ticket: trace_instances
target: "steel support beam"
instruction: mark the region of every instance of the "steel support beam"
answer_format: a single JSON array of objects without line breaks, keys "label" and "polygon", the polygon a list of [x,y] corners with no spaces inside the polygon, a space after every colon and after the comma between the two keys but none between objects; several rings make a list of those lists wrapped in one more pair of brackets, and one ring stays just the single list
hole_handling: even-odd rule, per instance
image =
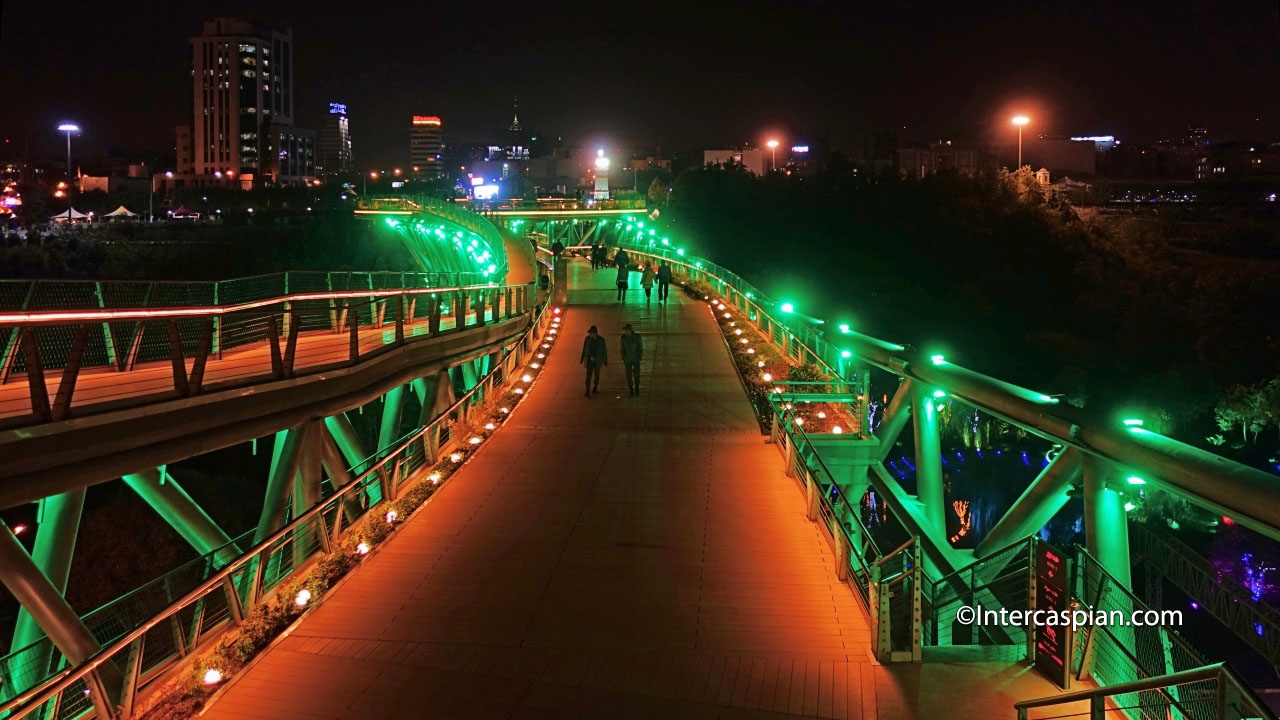
[{"label": "steel support beam", "polygon": [[293,479],[298,474],[301,457],[300,450],[304,437],[305,425],[279,431],[276,436],[269,476],[261,515],[254,537],[254,545],[258,544],[284,525],[288,498],[293,485]]},{"label": "steel support beam", "polygon": [[916,473],[916,496],[923,506],[925,517],[933,527],[937,542],[945,542],[945,500],[941,466],[940,440],[937,414],[930,388],[917,384],[912,384],[911,395],[913,410],[912,415],[915,437]]},{"label": "steel support beam", "polygon": [[1068,501],[1070,488],[1080,476],[1082,469],[1082,454],[1078,449],[1068,447],[1050,462],[976,547],[975,558],[982,558],[1038,531],[1045,526]]},{"label": "steel support beam", "polygon": [[879,451],[879,459],[883,463],[892,451],[910,416],[913,381],[906,377],[900,384],[885,410],[881,423],[875,432],[875,436],[880,440]]},{"label": "steel support beam", "polygon": [[405,385],[397,385],[389,390],[384,397],[382,408],[378,446],[379,455],[399,438],[405,391]]},{"label": "steel support beam", "polygon": [[[82,488],[41,500],[40,523],[36,531],[36,538],[31,559],[36,570],[41,573],[60,596],[65,593],[80,524],[86,490]],[[10,651],[16,651],[31,645],[47,633],[24,602],[19,609]]]},{"label": "steel support beam", "polygon": [[[0,532],[0,580],[42,631],[73,666],[84,662],[101,648],[98,643],[71,606],[66,602],[61,591],[41,569],[6,524]],[[6,678],[6,685],[14,684],[19,686],[42,680],[49,667],[30,664],[31,674],[28,678]],[[38,635],[19,647],[24,647],[39,639]]]},{"label": "steel support beam", "polygon": [[[123,476],[124,482],[132,489],[201,555],[207,555],[231,544],[231,539],[165,469],[161,467]],[[238,555],[238,549],[228,547],[214,558],[214,567],[222,567]]]},{"label": "steel support beam", "polygon": [[[303,435],[298,454],[298,471],[294,477],[292,497],[292,517],[299,517],[321,501],[322,463],[320,437],[323,429],[318,421],[312,420],[303,426]],[[327,550],[328,535],[323,526],[323,516],[317,515],[308,528],[301,528],[295,534],[293,543],[294,567],[300,567],[312,553],[316,545]]]},{"label": "steel support beam", "polygon": [[1125,499],[1113,486],[1117,477],[1116,469],[1106,461],[1093,455],[1085,455],[1083,459],[1084,517],[1087,550],[1127,590],[1132,588],[1128,533],[1128,516],[1124,507]]}]

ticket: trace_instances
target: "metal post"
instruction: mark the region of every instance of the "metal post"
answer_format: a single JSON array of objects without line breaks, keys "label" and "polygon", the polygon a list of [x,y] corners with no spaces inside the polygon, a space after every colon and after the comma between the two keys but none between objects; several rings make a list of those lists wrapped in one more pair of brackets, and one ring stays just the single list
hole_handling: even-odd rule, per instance
[{"label": "metal post", "polygon": [[[205,555],[230,545],[232,539],[216,523],[167,472],[165,467],[124,475],[123,481],[132,489],[199,553]],[[215,567],[221,567],[235,558],[239,552],[236,548],[228,547],[214,558]]]},{"label": "metal post", "polygon": [[[304,434],[299,451],[299,471],[295,474],[292,496],[293,517],[299,517],[321,501],[321,476],[322,464],[319,437],[322,429],[318,421],[307,421],[303,430]],[[302,566],[312,553],[313,539],[321,550],[327,550],[328,537],[323,528],[323,516],[319,513],[312,522],[312,527],[299,527],[294,533],[292,547],[294,555],[294,568]],[[313,528],[316,524],[320,525],[319,530]]]},{"label": "metal post", "polygon": [[941,458],[939,430],[934,402],[930,389],[914,383],[911,392],[915,438],[916,469],[916,496],[923,506],[924,514],[932,527],[933,539],[938,542],[945,542],[945,500],[940,458]]}]

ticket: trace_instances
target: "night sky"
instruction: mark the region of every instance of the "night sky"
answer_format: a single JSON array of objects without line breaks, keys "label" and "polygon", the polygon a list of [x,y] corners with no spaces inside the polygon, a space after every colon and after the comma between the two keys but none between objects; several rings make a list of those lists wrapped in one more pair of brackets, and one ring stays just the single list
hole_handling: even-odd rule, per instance
[{"label": "night sky", "polygon": [[189,37],[199,33],[203,20],[222,15],[294,27],[298,124],[314,127],[328,101],[345,101],[350,110],[358,166],[405,162],[408,117],[415,112],[442,115],[447,138],[463,141],[497,140],[510,120],[512,95],[517,94],[526,131],[593,143],[610,139],[689,149],[753,141],[775,129],[790,141],[824,138],[839,148],[864,130],[896,129],[907,141],[969,136],[1000,139],[1014,110],[1033,116],[1027,132],[1110,134],[1135,142],[1177,136],[1187,124],[1206,124],[1213,139],[1280,139],[1280,23],[1275,2],[1086,2],[878,3],[655,2],[591,3],[270,2],[89,2],[4,0],[0,42],[4,87],[0,108],[0,132],[18,147],[28,139],[37,158],[59,152],[58,121],[73,118],[86,130],[77,143],[88,157],[109,150],[168,150],[190,104]]}]

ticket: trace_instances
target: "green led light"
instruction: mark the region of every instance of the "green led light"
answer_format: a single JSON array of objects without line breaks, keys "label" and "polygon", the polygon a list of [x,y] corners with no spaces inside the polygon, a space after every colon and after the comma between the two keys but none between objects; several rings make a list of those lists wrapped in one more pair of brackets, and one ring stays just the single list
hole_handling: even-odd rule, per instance
[{"label": "green led light", "polygon": [[1123,507],[1126,512],[1130,512],[1137,507],[1131,502],[1126,502]]},{"label": "green led light", "polygon": [[1136,476],[1130,476],[1126,478],[1126,482],[1130,485],[1143,485],[1147,484],[1144,478]]},{"label": "green led light", "polygon": [[677,250],[677,254],[682,257],[685,253],[683,248]]},{"label": "green led light", "polygon": [[746,296],[748,299],[752,299],[754,297],[752,292],[748,292],[747,294],[746,292]]},{"label": "green led light", "polygon": [[849,324],[846,323],[838,325],[838,329],[843,333],[847,333],[851,332]]},{"label": "green led light", "polygon": [[783,313],[794,313],[795,309],[793,304],[789,302],[785,302],[781,304],[780,309]]},{"label": "green led light", "polygon": [[645,226],[644,222],[642,221],[636,223],[636,224],[638,227],[643,229]]},{"label": "green led light", "polygon": [[1123,420],[1123,424],[1130,427],[1141,426],[1143,425],[1143,420],[1135,418],[1127,418]]},{"label": "green led light", "polygon": [[665,245],[669,245],[669,238],[667,237],[663,237],[662,240],[662,244]]},{"label": "green led light", "polygon": [[945,391],[941,390],[936,390],[932,393],[934,398],[942,398],[946,396]]},{"label": "green led light", "polygon": [[944,364],[945,360],[943,355],[939,354],[935,354],[930,357],[931,362],[935,365],[940,365]]},{"label": "green led light", "polygon": [[851,358],[852,356],[852,352],[848,350],[843,350],[840,354],[842,358]]}]

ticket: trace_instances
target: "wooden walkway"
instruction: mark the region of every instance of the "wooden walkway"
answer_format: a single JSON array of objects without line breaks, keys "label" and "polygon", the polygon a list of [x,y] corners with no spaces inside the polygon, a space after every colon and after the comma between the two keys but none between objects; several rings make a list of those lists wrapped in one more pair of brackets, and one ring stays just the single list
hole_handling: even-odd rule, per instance
[{"label": "wooden walkway", "polygon": [[[944,666],[885,668],[871,662],[867,622],[849,589],[835,580],[832,552],[817,526],[804,519],[802,498],[773,447],[765,444],[707,306],[673,292],[668,306],[645,305],[638,289],[624,307],[613,304],[612,273],[576,264],[564,334],[530,396],[502,429],[399,534],[344,581],[300,626],[233,681],[205,714],[208,718],[821,718],[1012,717],[1011,697],[1050,693],[1049,685],[1021,667]],[[611,360],[596,396],[584,398],[579,340],[592,323],[608,338]],[[628,397],[618,354],[618,333],[625,322],[632,322],[645,340],[641,397]]]}]

